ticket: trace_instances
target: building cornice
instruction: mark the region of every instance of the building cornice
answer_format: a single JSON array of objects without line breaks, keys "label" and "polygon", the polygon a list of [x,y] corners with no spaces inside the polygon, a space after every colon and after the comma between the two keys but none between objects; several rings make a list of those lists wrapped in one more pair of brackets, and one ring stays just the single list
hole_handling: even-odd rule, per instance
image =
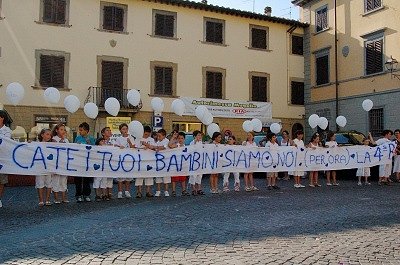
[{"label": "building cornice", "polygon": [[292,0],[292,2],[291,0],[292,4],[296,5],[301,7],[313,1],[314,0]]},{"label": "building cornice", "polygon": [[271,22],[276,23],[288,25],[302,27],[304,28],[309,26],[308,24],[300,22],[299,21],[276,17],[259,14],[247,11],[245,11],[218,6],[215,5],[205,4],[198,2],[183,0],[141,0],[144,1],[151,2],[183,7],[191,9],[191,8],[201,10],[218,13],[234,16],[252,19]]}]

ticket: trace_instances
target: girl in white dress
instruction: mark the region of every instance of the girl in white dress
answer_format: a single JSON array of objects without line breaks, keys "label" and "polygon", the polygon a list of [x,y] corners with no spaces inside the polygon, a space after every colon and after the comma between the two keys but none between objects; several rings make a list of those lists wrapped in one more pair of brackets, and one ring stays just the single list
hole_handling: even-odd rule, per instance
[{"label": "girl in white dress", "polygon": [[[305,176],[304,175],[304,171],[292,171],[294,172],[289,172],[289,174],[294,176],[294,180],[295,182],[294,187],[297,188],[304,188],[305,186],[301,184],[301,177]],[[302,140],[304,135],[303,131],[299,130],[296,133],[296,137],[293,141],[293,146],[299,149],[303,148],[303,150],[305,146],[303,140]]]},{"label": "girl in white dress", "polygon": [[[309,177],[309,186],[312,187],[321,187],[321,186],[318,182],[318,171],[311,171]],[[319,148],[320,138],[318,133],[315,133],[312,137],[310,142],[308,146],[308,148],[315,149]]]},{"label": "girl in white dress", "polygon": [[[332,186],[333,183],[334,186],[338,186],[339,185],[336,180],[336,171],[334,170],[327,170],[326,173],[327,181],[326,185],[328,186]],[[330,131],[327,135],[327,140],[329,140],[325,143],[325,147],[328,148],[336,148],[338,145],[336,141],[336,134]],[[332,178],[333,182],[332,184],[331,182],[331,176]]]},{"label": "girl in white dress", "polygon": [[[52,188],[51,184],[52,180],[52,178],[51,174],[47,174],[45,175],[36,175],[35,178],[35,188],[38,190],[39,204],[40,207],[45,206],[43,205],[50,206],[51,204],[50,199]],[[50,129],[42,129],[39,135],[38,136],[38,140],[41,142],[50,142],[52,139],[52,133]],[[46,188],[46,195],[44,199],[44,196],[44,188]]]},{"label": "girl in white dress", "polygon": [[[245,189],[246,192],[254,191],[258,191],[259,190],[254,184],[253,173],[244,173]],[[247,132],[247,140],[242,143],[243,146],[248,146],[257,147],[257,145],[254,141],[254,134],[253,132],[249,132],[248,134]]]}]

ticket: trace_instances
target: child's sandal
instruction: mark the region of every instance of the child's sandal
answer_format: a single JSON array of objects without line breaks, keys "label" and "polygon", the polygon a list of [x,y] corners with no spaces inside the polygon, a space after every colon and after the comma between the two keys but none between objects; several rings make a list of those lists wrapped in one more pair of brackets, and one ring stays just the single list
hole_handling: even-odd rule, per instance
[{"label": "child's sandal", "polygon": [[39,202],[38,206],[39,204],[39,207],[43,207],[44,205],[44,203],[43,202]]}]

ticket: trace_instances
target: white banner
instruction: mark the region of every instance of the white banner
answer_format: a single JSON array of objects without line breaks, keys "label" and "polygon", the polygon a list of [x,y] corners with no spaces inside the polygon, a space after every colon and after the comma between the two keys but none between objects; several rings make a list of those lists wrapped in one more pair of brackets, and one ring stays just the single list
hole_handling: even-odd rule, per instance
[{"label": "white banner", "polygon": [[195,116],[195,111],[196,107],[201,106],[205,106],[210,112],[214,117],[239,118],[255,118],[260,119],[263,123],[271,119],[272,119],[272,104],[268,102],[257,102],[235,101],[215,99],[203,98],[198,98],[183,97],[179,98],[185,103],[185,111],[184,115]]},{"label": "white banner", "polygon": [[0,174],[40,175],[52,173],[71,176],[104,177],[120,177],[127,178],[165,176],[174,176],[230,172],[267,172],[292,171],[332,170],[365,167],[369,167],[380,164],[391,163],[395,146],[391,143],[376,147],[359,146],[309,149],[308,148],[282,147],[275,151],[261,147],[251,147],[209,144],[188,146],[183,148],[172,149],[156,152],[148,150],[124,149],[108,146],[93,146],[78,144],[46,143],[35,142],[29,143],[21,143],[5,138],[0,138]]}]

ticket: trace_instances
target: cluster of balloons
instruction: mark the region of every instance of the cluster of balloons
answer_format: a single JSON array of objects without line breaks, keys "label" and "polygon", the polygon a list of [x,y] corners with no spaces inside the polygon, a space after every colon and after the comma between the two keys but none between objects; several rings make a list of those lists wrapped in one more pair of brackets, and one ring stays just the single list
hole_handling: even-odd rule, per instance
[{"label": "cluster of balloons", "polygon": [[[325,130],[327,127],[329,122],[328,121],[325,117],[320,117],[316,114],[311,114],[308,120],[310,127],[314,129],[318,126],[322,129]],[[365,111],[369,112],[373,107],[373,103],[371,99],[367,99],[362,102],[362,107]],[[345,116],[338,116],[336,119],[336,124],[341,127],[345,127],[347,123],[347,120]]]},{"label": "cluster of balloons", "polygon": [[245,132],[250,132],[252,131],[257,132],[261,132],[262,128],[262,122],[258,119],[254,119],[250,120],[247,120],[243,122],[242,127]]}]

